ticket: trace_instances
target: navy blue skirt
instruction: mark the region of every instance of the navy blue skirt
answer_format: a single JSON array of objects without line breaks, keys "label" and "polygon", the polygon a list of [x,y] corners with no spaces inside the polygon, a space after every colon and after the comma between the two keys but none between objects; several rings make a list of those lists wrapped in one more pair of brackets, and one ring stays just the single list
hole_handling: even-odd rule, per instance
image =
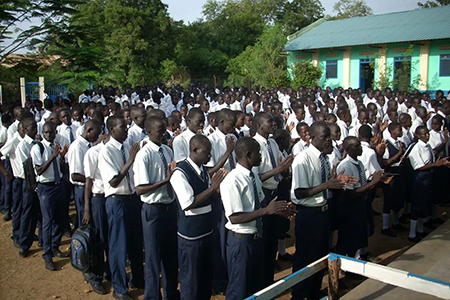
[{"label": "navy blue skirt", "polygon": [[431,171],[417,171],[417,170],[412,173],[413,184],[411,208],[411,217],[424,218],[430,216],[431,212],[431,205],[433,197],[433,177]]}]

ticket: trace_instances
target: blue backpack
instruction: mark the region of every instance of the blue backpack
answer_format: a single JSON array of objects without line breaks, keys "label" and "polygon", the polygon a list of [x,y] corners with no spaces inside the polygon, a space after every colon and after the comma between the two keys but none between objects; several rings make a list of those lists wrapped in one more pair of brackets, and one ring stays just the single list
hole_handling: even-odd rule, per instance
[{"label": "blue backpack", "polygon": [[96,230],[89,224],[87,224],[77,229],[72,236],[71,245],[71,263],[74,268],[84,273],[88,272],[92,270],[98,265],[97,238]]}]

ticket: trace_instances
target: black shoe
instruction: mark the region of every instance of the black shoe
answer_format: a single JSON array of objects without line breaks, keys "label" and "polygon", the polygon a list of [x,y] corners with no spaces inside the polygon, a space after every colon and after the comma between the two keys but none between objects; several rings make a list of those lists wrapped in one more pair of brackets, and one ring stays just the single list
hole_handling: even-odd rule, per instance
[{"label": "black shoe", "polygon": [[10,211],[6,211],[3,219],[5,221],[9,221],[13,218],[11,218],[11,213]]},{"label": "black shoe", "polygon": [[430,220],[428,221],[423,223],[423,224],[425,227],[433,230],[436,229],[436,225],[435,227],[432,222]]},{"label": "black shoe", "polygon": [[42,242],[38,242],[37,246],[38,244],[38,247],[42,248],[43,247],[43,243]]},{"label": "black shoe", "polygon": [[413,238],[408,237],[408,241],[415,243],[417,243],[421,241],[423,239],[421,238],[417,235]]},{"label": "black shoe", "polygon": [[135,289],[144,289],[145,287],[145,285],[143,284],[134,284],[130,282],[129,284],[130,288]]},{"label": "black shoe", "polygon": [[291,238],[291,235],[287,233],[285,234],[285,238]]},{"label": "black shoe", "polygon": [[222,296],[226,295],[226,293],[224,289],[222,288],[213,288],[212,291],[212,295],[222,295]]},{"label": "black shoe", "polygon": [[94,292],[100,295],[104,295],[107,294],[107,293],[104,287],[100,284],[95,284],[97,285],[92,285],[92,288]]},{"label": "black shoe", "polygon": [[276,262],[274,264],[274,270],[276,271],[280,271],[282,269],[280,265]]},{"label": "black shoe", "polygon": [[13,244],[15,247],[20,249],[20,245],[17,239],[14,239],[13,242]]},{"label": "black shoe", "polygon": [[382,234],[389,237],[397,237],[398,235],[398,233],[397,233],[390,228],[386,228],[388,229],[384,229],[381,231],[381,235]]},{"label": "black shoe", "polygon": [[433,224],[441,225],[441,224],[445,223],[445,221],[439,218],[434,218],[436,219],[430,219],[430,222]]},{"label": "black shoe", "polygon": [[286,253],[283,255],[278,254],[278,260],[282,261],[286,261],[291,262],[293,261],[293,259],[292,255],[288,254],[290,253]]},{"label": "black shoe", "polygon": [[28,255],[28,250],[23,250],[22,248],[19,252],[19,256],[23,258],[27,257]]},{"label": "black shoe", "polygon": [[121,300],[132,300],[134,299],[130,297],[127,293],[125,294],[119,294],[114,291],[113,294],[113,298]]},{"label": "black shoe", "polygon": [[374,216],[378,216],[382,214],[381,213],[372,209],[372,212]]},{"label": "black shoe", "polygon": [[39,241],[39,237],[35,234],[33,236],[33,241]]},{"label": "black shoe", "polygon": [[373,256],[368,253],[365,254],[360,256],[360,259],[368,262],[376,263],[380,261],[381,261],[381,259],[377,257]]},{"label": "black shoe", "polygon": [[70,231],[66,231],[64,234],[65,237],[70,238],[71,238],[71,232]]},{"label": "black shoe", "polygon": [[399,218],[399,222],[402,224],[408,224],[410,221],[410,214],[404,214]]},{"label": "black shoe", "polygon": [[45,268],[51,271],[55,271],[56,269],[56,268],[53,261],[51,260],[53,259],[47,259],[49,260],[45,260]]},{"label": "black shoe", "polygon": [[64,258],[68,257],[68,255],[69,257],[68,252],[61,252],[60,250],[56,250],[55,252],[54,250],[53,257]]},{"label": "black shoe", "polygon": [[399,231],[408,231],[408,229],[404,226],[400,224],[396,224],[398,225],[394,225],[390,226],[392,227],[392,229]]},{"label": "black shoe", "polygon": [[416,232],[416,236],[420,236],[418,237],[423,238],[427,236],[429,234],[425,232]]}]

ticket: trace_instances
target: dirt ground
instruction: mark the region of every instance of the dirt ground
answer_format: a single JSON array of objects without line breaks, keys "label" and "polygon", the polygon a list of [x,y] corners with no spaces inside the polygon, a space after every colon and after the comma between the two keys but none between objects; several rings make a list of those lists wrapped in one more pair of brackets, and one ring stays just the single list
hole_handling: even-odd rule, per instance
[{"label": "dirt ground", "polygon": [[[89,284],[84,281],[80,272],[72,268],[69,258],[60,259],[55,257],[55,264],[58,271],[50,272],[45,269],[42,257],[42,249],[37,247],[36,242],[30,250],[30,255],[26,258],[19,257],[18,249],[14,247],[10,238],[11,230],[11,222],[4,222],[1,218],[0,223],[0,300],[63,299],[112,299],[112,291],[109,282],[104,282],[105,288],[110,294],[103,296],[93,293]],[[369,251],[381,259],[380,264],[386,265],[410,248],[414,244],[407,240],[408,232],[401,232],[398,238],[390,238],[380,234],[381,216],[375,216],[376,231],[369,241]],[[353,278],[343,278],[341,282],[341,292],[345,293],[350,289],[361,283],[363,279]],[[290,263],[279,261],[282,270],[276,273],[276,280],[285,277],[292,272]],[[291,238],[287,240],[288,252],[293,254],[295,250],[294,245],[293,223],[290,232]],[[439,217],[446,221],[449,217],[450,207],[439,207]],[[130,295],[135,299],[143,299],[143,290],[131,290]],[[374,200],[374,210],[381,211],[383,201],[379,197]],[[63,238],[61,250],[67,250],[70,243],[69,239]],[[290,299],[289,290],[276,299]],[[210,299],[224,300],[225,296],[214,296]],[[381,190],[377,194],[382,195]],[[324,278],[324,288],[326,282]]]}]

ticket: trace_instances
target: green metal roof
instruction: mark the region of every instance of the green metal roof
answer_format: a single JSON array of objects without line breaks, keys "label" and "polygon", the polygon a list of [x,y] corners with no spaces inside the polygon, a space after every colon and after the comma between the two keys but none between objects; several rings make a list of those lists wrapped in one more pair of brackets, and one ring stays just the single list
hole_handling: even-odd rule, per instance
[{"label": "green metal roof", "polygon": [[289,42],[285,46],[285,51],[343,47],[347,46],[372,45],[403,42],[433,40],[450,38],[450,6],[440,7],[376,15],[338,20],[333,20],[327,21],[322,19],[312,24],[292,35],[288,37]]}]

